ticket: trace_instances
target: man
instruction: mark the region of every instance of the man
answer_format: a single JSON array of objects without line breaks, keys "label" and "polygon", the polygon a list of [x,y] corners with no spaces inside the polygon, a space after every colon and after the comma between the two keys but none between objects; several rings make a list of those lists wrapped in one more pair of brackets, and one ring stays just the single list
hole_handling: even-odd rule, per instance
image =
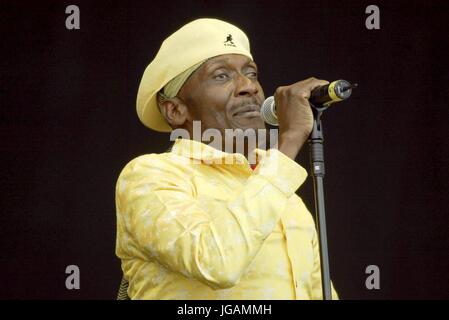
[{"label": "man", "polygon": [[[213,128],[227,137],[226,129],[265,129],[259,110],[265,96],[257,78],[257,67],[250,52],[249,42],[243,31],[228,23],[214,19],[198,19],[184,26],[164,41],[158,53],[143,75],[137,98],[137,109],[140,120],[151,129],[164,132],[183,130],[189,137],[177,140],[169,153],[141,155],[127,164],[119,176],[116,187],[117,227],[116,254],[121,260],[125,279],[129,282],[128,295],[133,299],[322,299],[318,244],[314,221],[303,202],[295,193],[307,176],[307,171],[294,161],[311,132],[313,117],[308,100],[311,90],[329,82],[312,78],[276,90],[275,96],[279,126],[278,148],[246,150],[242,153],[229,153],[192,138],[195,134],[195,121],[199,121],[202,133]],[[250,153],[257,153],[257,162],[251,167],[248,158]],[[338,297],[333,289],[333,298]]]}]

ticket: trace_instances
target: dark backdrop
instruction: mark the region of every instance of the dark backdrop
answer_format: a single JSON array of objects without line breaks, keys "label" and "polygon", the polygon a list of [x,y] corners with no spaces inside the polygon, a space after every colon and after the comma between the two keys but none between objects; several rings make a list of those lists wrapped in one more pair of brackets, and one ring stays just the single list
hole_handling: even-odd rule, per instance
[{"label": "dark backdrop", "polygon": [[[236,24],[248,33],[254,56],[261,70],[261,82],[268,97],[279,85],[287,85],[311,76],[331,80],[343,78],[360,84],[351,99],[328,110],[324,117],[327,176],[325,182],[331,273],[342,299],[449,298],[448,173],[448,50],[449,6],[442,1],[210,1],[114,2],[81,1],[1,2],[1,107],[0,112],[1,180],[0,250],[1,298],[114,299],[121,275],[120,264],[115,255],[115,217],[114,188],[119,172],[128,161],[141,154],[164,151],[169,145],[169,135],[152,132],[139,123],[135,110],[135,98],[141,75],[156,53],[162,40],[185,23],[200,17],[217,17]],[[81,273],[81,290],[65,289],[65,267],[72,264],[79,266]],[[65,8],[71,4],[79,5],[81,13],[81,30],[67,30]],[[365,8],[372,3],[380,7],[380,30],[367,30]],[[365,268],[372,263],[380,268],[380,290],[367,290]],[[298,191],[310,209],[314,209],[311,177]],[[308,151],[304,149],[297,160],[308,169]]]}]

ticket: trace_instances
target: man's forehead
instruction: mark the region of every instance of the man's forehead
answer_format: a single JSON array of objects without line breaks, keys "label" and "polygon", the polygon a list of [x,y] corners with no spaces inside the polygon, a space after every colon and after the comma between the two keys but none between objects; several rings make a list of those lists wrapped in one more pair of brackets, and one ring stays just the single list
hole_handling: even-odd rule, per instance
[{"label": "man's forehead", "polygon": [[211,58],[206,61],[205,65],[210,65],[214,64],[223,63],[229,64],[233,62],[240,62],[245,65],[252,63],[255,64],[255,62],[248,57],[243,55],[235,54],[224,54],[226,55],[221,55]]}]

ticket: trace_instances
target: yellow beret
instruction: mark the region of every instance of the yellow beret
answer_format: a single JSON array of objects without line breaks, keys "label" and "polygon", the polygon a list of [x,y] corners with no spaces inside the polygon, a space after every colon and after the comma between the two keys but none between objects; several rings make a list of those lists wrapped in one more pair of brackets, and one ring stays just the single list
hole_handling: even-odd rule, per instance
[{"label": "yellow beret", "polygon": [[249,40],[244,32],[232,24],[217,19],[203,18],[192,21],[185,25],[164,40],[154,60],[149,64],[145,70],[140,83],[137,96],[137,111],[139,118],[144,125],[154,130],[162,132],[168,132],[172,131],[171,127],[166,122],[157,105],[157,94],[169,81],[188,69],[202,61],[219,55],[228,54],[241,54],[253,59],[250,50]]}]

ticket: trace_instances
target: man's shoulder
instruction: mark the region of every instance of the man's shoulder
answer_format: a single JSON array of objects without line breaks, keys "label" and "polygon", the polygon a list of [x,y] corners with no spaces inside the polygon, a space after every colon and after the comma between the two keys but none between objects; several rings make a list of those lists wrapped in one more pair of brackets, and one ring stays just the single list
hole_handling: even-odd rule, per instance
[{"label": "man's shoulder", "polygon": [[118,195],[126,194],[130,191],[139,186],[166,185],[164,184],[182,186],[187,189],[191,188],[190,184],[191,180],[194,175],[194,168],[188,164],[187,158],[168,152],[158,154],[157,153],[145,154],[140,155],[134,158],[125,165],[118,176],[116,183],[116,191]]},{"label": "man's shoulder", "polygon": [[172,172],[186,169],[191,163],[190,159],[184,157],[173,153],[169,151],[162,153],[154,153],[144,154],[137,156],[128,162],[123,168],[119,176],[122,176],[123,174],[130,173],[138,171],[149,171],[162,170],[168,172],[172,171]]}]

